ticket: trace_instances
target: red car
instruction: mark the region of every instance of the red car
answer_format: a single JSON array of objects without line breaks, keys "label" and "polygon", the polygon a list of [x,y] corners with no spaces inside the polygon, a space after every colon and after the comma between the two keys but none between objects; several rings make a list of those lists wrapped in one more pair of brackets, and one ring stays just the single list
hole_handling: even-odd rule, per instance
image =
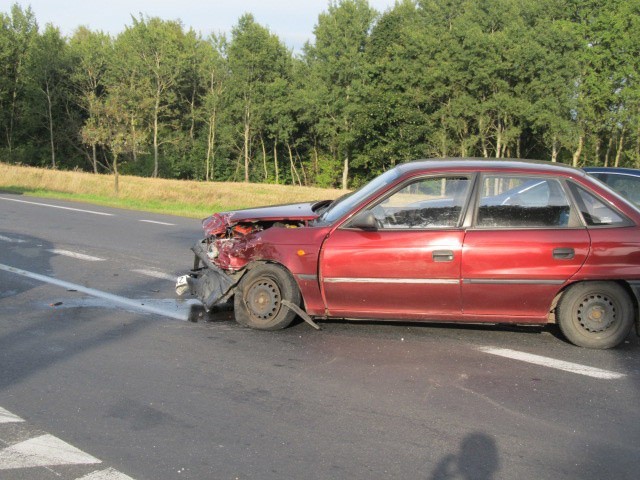
[{"label": "red car", "polygon": [[576,345],[594,348],[611,348],[623,341],[638,318],[640,291],[640,209],[580,170],[546,162],[445,159],[401,164],[376,178],[362,188],[338,200],[250,209],[216,214],[202,221],[206,237],[192,248],[197,257],[193,271],[178,280],[177,292],[195,294],[208,309],[233,297],[236,320],[242,325],[265,330],[283,329],[298,315],[314,325],[313,319],[335,318],[488,323],[538,324],[557,323],[568,340]]}]

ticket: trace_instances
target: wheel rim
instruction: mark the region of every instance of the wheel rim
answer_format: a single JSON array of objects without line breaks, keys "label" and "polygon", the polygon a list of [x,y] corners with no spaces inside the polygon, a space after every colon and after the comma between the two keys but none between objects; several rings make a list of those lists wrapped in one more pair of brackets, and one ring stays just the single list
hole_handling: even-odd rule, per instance
[{"label": "wheel rim", "polygon": [[277,283],[272,279],[263,277],[258,279],[251,284],[246,291],[246,305],[252,317],[261,321],[268,321],[274,318],[280,310],[281,304],[281,292]]},{"label": "wheel rim", "polygon": [[600,333],[612,327],[616,322],[616,306],[612,299],[605,295],[599,294],[592,294],[583,298],[577,308],[577,319],[581,327],[586,331],[592,333]]}]

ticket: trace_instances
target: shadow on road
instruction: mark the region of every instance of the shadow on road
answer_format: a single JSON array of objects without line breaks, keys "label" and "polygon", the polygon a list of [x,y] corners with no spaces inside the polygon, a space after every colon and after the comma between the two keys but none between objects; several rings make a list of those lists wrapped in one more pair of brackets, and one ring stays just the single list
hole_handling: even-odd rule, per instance
[{"label": "shadow on road", "polygon": [[499,455],[495,440],[486,434],[482,433],[471,433],[462,440],[458,453],[445,456],[437,465],[430,476],[430,480],[492,480],[500,467]]}]

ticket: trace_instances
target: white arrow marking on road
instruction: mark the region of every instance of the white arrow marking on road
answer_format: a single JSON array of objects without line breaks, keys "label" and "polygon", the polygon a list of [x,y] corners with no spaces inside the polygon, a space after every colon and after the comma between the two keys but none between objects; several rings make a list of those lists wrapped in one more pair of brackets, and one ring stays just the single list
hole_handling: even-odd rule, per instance
[{"label": "white arrow marking on road", "polygon": [[606,370],[574,363],[537,355],[527,353],[509,349],[488,347],[480,347],[479,351],[503,357],[552,368],[600,379],[617,379],[625,377],[627,375],[620,373]]},{"label": "white arrow marking on road", "polygon": [[72,211],[87,213],[106,216],[113,216],[113,214],[88,210],[81,209],[48,204],[37,202],[27,201],[4,197],[0,197],[0,200],[3,200],[16,202],[35,205],[40,206],[55,208],[67,210]]},{"label": "white arrow marking on road", "polygon": [[98,257],[88,255],[61,249],[48,249],[47,251],[54,254],[66,256],[73,258],[89,261],[105,261],[105,259]]},{"label": "white arrow marking on road", "polygon": [[112,468],[109,468],[104,470],[96,471],[75,480],[134,480],[133,478],[126,475]]},{"label": "white arrow marking on road", "polygon": [[18,416],[1,407],[0,408],[0,423],[4,423],[23,422],[24,420]]},{"label": "white arrow marking on road", "polygon": [[0,451],[0,470],[45,466],[65,465],[74,464],[93,464],[102,463],[100,460],[49,434],[46,434],[8,447]]}]

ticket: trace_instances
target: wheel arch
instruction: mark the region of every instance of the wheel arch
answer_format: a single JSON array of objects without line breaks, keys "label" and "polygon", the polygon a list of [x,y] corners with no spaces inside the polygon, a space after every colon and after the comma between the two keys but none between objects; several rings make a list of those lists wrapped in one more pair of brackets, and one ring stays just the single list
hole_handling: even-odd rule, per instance
[{"label": "wheel arch", "polygon": [[598,281],[599,282],[611,282],[619,285],[625,289],[632,303],[634,310],[634,321],[637,335],[640,336],[640,280],[636,281],[632,281],[609,279],[595,279],[593,280],[582,280],[573,282],[566,285],[557,293],[552,302],[548,316],[548,323],[553,324],[557,324],[556,313],[556,309],[559,302],[562,297],[566,292],[571,287],[579,284]]}]

